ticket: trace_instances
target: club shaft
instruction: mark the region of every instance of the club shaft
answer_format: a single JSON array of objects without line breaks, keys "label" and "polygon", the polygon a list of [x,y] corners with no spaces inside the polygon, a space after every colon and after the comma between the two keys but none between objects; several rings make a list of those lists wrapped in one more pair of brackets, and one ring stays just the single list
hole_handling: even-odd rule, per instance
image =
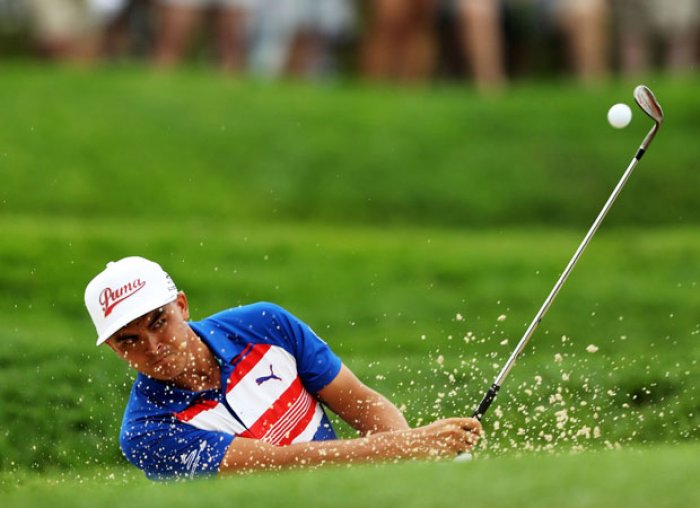
[{"label": "club shaft", "polygon": [[566,281],[591,239],[598,229],[640,160],[657,131],[659,127],[657,123],[649,132],[610,196],[585,236],[541,307],[537,313],[509,358],[478,406],[471,417],[481,419],[495,398],[504,381],[550,307],[555,298]]},{"label": "club shaft", "polygon": [[552,303],[573,270],[593,236],[596,232],[618,196],[637,164],[639,160],[636,156],[630,164],[626,171],[579,246],[554,286],[538,312],[524,334],[522,338],[499,374],[494,383],[500,386],[508,375],[514,364],[546,313],[549,309]]}]

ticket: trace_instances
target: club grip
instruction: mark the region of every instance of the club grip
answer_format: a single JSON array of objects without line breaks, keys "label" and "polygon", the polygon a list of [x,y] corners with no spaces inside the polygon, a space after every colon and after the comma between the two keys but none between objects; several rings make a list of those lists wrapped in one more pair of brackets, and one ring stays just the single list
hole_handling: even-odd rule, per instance
[{"label": "club grip", "polygon": [[499,385],[494,383],[489,389],[482,400],[477,409],[473,413],[472,417],[480,420],[486,412],[495,398],[500,388]]}]

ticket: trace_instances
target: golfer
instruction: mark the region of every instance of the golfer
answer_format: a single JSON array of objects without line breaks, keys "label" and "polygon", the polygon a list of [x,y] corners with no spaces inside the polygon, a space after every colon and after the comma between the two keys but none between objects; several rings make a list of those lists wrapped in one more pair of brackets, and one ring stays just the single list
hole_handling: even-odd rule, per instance
[{"label": "golfer", "polygon": [[[401,412],[383,396],[363,384],[309,327],[281,307],[268,303],[258,303],[225,310],[200,321],[190,321],[187,298],[158,264],[140,257],[129,257],[111,263],[86,286],[85,302],[98,334],[97,345],[104,343],[138,372],[122,421],[120,444],[125,457],[152,479],[172,479],[250,471],[415,458],[453,457],[472,448],[482,429],[477,419],[453,417],[411,430]],[[324,406],[337,414],[358,432],[361,437],[339,441],[325,413]]]}]

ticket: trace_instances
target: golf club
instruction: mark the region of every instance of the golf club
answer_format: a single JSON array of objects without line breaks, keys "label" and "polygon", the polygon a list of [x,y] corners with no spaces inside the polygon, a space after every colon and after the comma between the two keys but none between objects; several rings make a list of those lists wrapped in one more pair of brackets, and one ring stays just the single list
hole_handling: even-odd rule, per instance
[{"label": "golf club", "polygon": [[644,154],[659,129],[664,117],[662,109],[651,90],[642,84],[634,89],[634,99],[638,105],[655,123],[644,139],[639,149],[586,235],[566,267],[509,358],[478,406],[474,411],[472,417],[481,420],[492,403],[506,378],[531,337],[565,282],[588,244],[609,211],[637,164]]}]

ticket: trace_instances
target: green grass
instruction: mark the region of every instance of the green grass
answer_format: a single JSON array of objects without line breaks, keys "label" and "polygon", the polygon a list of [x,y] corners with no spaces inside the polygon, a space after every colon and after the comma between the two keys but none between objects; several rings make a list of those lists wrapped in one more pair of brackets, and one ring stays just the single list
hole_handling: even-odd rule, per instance
[{"label": "green grass", "polygon": [[[188,294],[195,319],[226,307],[261,300],[279,302],[312,325],[362,378],[401,405],[412,425],[472,410],[543,301],[651,124],[638,112],[628,130],[612,131],[603,116],[611,103],[629,99],[633,84],[620,82],[590,89],[554,84],[522,84],[501,97],[481,98],[469,89],[443,88],[398,90],[339,83],[324,88],[227,80],[203,73],[151,74],[139,69],[111,69],[100,72],[8,65],[0,76],[3,121],[0,125],[0,232],[0,396],[0,470],[15,482],[42,483],[32,474],[51,471],[46,478],[125,467],[115,440],[132,374],[108,351],[93,347],[94,334],[82,303],[84,284],[110,260],[137,253],[160,261]],[[697,441],[699,434],[698,374],[700,214],[696,205],[699,180],[693,147],[699,135],[697,77],[682,80],[656,79],[649,82],[666,110],[668,121],[547,316],[484,423],[489,432],[483,468],[528,468],[509,456],[530,451],[588,449]],[[395,480],[454,471],[439,465],[380,469]],[[312,474],[308,481],[336,474],[362,480],[375,475],[363,470]],[[657,452],[669,462],[676,452],[671,448]]]},{"label": "green grass", "polygon": [[[620,132],[609,127],[604,116],[612,102],[631,102],[632,82],[587,89],[557,84],[523,85],[500,97],[483,99],[471,90],[447,87],[418,90],[367,88],[340,84],[323,88],[216,79],[211,75],[190,73],[160,75],[126,69],[82,72],[9,66],[1,75],[0,159],[4,175],[0,199],[4,211],[27,214],[82,215],[136,219],[169,216],[174,220],[193,219],[239,223],[249,219],[319,221],[337,223],[455,225],[482,228],[519,224],[533,225],[554,224],[580,227],[594,216],[633,155],[652,122],[637,110],[631,126]],[[649,81],[666,109],[667,122],[608,223],[612,225],[697,223],[700,217],[694,192],[700,184],[693,147],[700,133],[698,79]]]},{"label": "green grass", "polygon": [[381,466],[361,466],[249,476],[166,485],[150,484],[129,472],[104,470],[87,475],[69,474],[39,477],[28,475],[3,488],[4,505],[15,507],[45,506],[64,507],[122,506],[155,508],[162,506],[173,507],[226,502],[244,506],[325,507],[389,506],[450,508],[467,505],[477,507],[529,507],[614,508],[625,506],[644,508],[697,506],[700,502],[700,494],[694,479],[700,463],[698,445],[677,447],[653,448],[574,455],[513,457],[473,461],[469,463],[414,463]]}]

